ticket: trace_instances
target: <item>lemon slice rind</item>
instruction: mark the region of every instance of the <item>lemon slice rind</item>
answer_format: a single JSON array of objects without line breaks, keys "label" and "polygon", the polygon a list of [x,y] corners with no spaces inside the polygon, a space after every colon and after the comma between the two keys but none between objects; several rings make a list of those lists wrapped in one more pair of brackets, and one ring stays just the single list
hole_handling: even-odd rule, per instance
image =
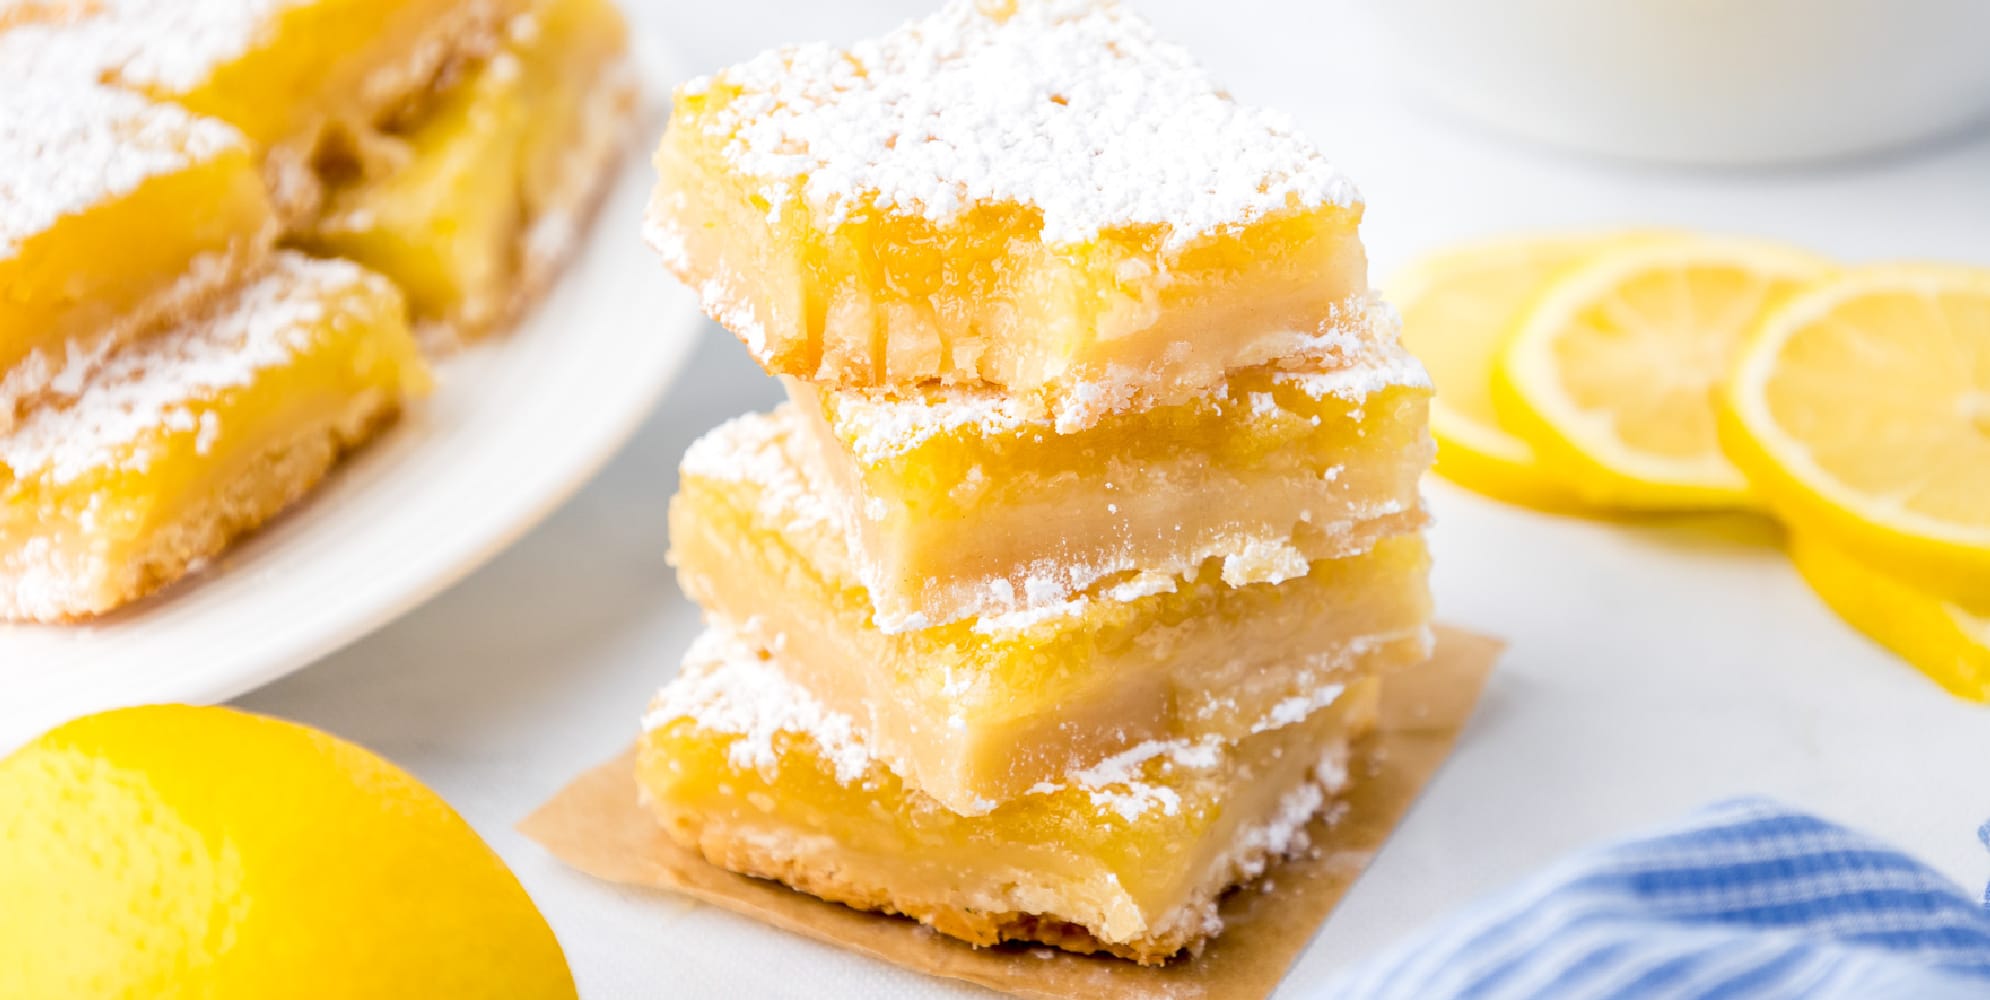
[{"label": "lemon slice rind", "polygon": [[1800,573],[1820,599],[1849,624],[1911,664],[1952,694],[1974,701],[1990,703],[1990,617],[1972,613],[1868,567],[1812,533],[1795,532],[1790,540],[1790,554]]},{"label": "lemon slice rind", "polygon": [[1901,264],[1860,268],[1805,291],[1763,318],[1741,349],[1721,397],[1720,428],[1724,447],[1781,517],[1811,532],[1820,533],[1861,560],[1923,588],[1975,607],[1990,607],[1990,496],[1985,496],[1982,525],[1960,524],[1927,516],[1842,482],[1814,460],[1811,446],[1790,433],[1772,414],[1764,390],[1776,368],[1781,350],[1796,333],[1827,319],[1836,307],[1859,296],[1903,292],[1929,296],[1961,293],[1990,303],[1990,273],[1946,265]]},{"label": "lemon slice rind", "polygon": [[[1546,469],[1529,442],[1492,422],[1451,405],[1441,384],[1429,408],[1430,429],[1438,445],[1435,473],[1468,490],[1500,500],[1551,512],[1580,513],[1588,510],[1572,490]],[[1388,296],[1409,321],[1427,297],[1451,292],[1459,281],[1482,278],[1488,270],[1514,272],[1532,285],[1523,298],[1531,298],[1556,275],[1602,249],[1652,234],[1624,232],[1620,233],[1548,233],[1488,238],[1456,245],[1424,255],[1397,272],[1386,285]],[[1453,331],[1405,330],[1405,344],[1436,368],[1434,355],[1458,347]],[[1511,330],[1520,303],[1510,308],[1490,307],[1500,313],[1468,337],[1474,341],[1463,349],[1477,353],[1484,335],[1501,341]],[[1484,370],[1476,374],[1490,387],[1492,357],[1488,356]]]}]

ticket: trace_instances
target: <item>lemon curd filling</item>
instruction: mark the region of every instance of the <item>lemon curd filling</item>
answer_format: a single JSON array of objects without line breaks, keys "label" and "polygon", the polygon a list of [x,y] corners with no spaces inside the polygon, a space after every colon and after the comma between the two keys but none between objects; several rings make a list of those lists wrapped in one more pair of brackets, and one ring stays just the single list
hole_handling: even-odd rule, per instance
[{"label": "lemon curd filling", "polygon": [[1112,3],[1026,4],[1003,10],[957,1],[930,18],[844,52],[819,46],[782,49],[682,87],[655,161],[661,178],[649,209],[648,236],[667,264],[773,373],[854,387],[931,380],[993,383],[1020,394],[1038,390],[1066,429],[1139,401],[1175,401],[1219,383],[1228,371],[1297,355],[1327,355],[1360,340],[1367,267],[1358,234],[1362,203],[1351,185],[1281,117],[1234,103],[1179,49],[1157,39],[1147,24]]},{"label": "lemon curd filling", "polygon": [[390,122],[374,140],[376,165],[332,186],[322,215],[302,240],[317,251],[361,261],[393,278],[406,291],[416,321],[439,321],[461,334],[475,335],[504,320],[547,281],[601,189],[635,97],[625,60],[626,28],[618,11],[604,0],[541,0],[509,25],[503,43],[492,57],[467,66],[405,121]]},{"label": "lemon curd filling", "polygon": [[1041,784],[981,815],[959,815],[907,782],[863,740],[858,722],[827,707],[788,679],[784,653],[769,655],[719,627],[694,642],[679,677],[657,696],[647,716],[637,772],[644,797],[671,836],[729,870],[774,879],[834,902],[911,916],[946,934],[983,946],[1020,938],[1158,964],[1221,930],[1215,902],[1225,889],[1255,877],[1280,856],[1304,846],[1307,825],[1347,783],[1350,740],[1372,727],[1378,684],[1365,680],[1315,712],[1231,746],[1183,741],[1143,744],[1101,766]]},{"label": "lemon curd filling", "polygon": [[168,584],[308,491],[346,450],[363,442],[398,411],[405,398],[426,391],[429,377],[406,325],[404,301],[390,282],[350,264],[281,253],[268,271],[181,325],[115,354],[72,403],[37,408],[0,442],[0,619],[67,620],[100,614]]},{"label": "lemon curd filling", "polygon": [[1002,615],[1059,604],[1099,584],[1140,572],[1181,576],[1216,558],[1227,584],[1272,583],[1303,574],[1313,560],[1357,554],[1378,538],[1422,528],[1418,486],[1433,452],[1426,428],[1430,389],[1422,370],[1408,354],[1389,344],[1334,368],[1252,369],[1233,374],[1216,392],[1185,402],[1114,415],[1081,432],[1057,434],[1048,413],[1028,399],[985,388],[932,386],[902,390],[834,389],[787,381],[831,484],[828,495],[854,533],[855,570],[874,604],[876,626],[889,633],[943,624],[972,616]]},{"label": "lemon curd filling", "polygon": [[20,410],[44,395],[70,395],[108,351],[203,303],[266,258],[276,228],[250,148],[233,128],[94,84],[66,87],[17,80],[0,100],[0,433],[8,429]]},{"label": "lemon curd filling", "polygon": [[1147,574],[1090,590],[1056,606],[893,634],[872,627],[871,599],[854,571],[852,545],[806,456],[799,416],[786,406],[772,414],[743,417],[712,432],[687,453],[670,514],[672,557],[686,592],[716,619],[731,623],[755,642],[785,652],[783,663],[816,698],[857,720],[870,746],[925,793],[961,812],[977,810],[1152,738],[1239,739],[1330,696],[1352,680],[1420,662],[1428,651],[1427,553],[1419,534],[1378,537],[1361,556],[1316,560],[1284,582],[1230,586],[1216,560],[1186,577]]}]

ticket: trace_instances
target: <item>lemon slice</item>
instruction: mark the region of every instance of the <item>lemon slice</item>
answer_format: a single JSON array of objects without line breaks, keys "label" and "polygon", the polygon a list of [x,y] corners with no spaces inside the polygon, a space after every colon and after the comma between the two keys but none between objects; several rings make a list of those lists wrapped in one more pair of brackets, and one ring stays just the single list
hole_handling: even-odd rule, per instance
[{"label": "lemon slice", "polygon": [[1645,510],[1725,508],[1751,505],[1746,479],[1722,454],[1715,425],[1715,389],[1729,367],[1734,349],[1760,316],[1830,269],[1825,262],[1799,251],[1753,241],[1684,235],[1614,246],[1554,279],[1515,330],[1494,368],[1494,399],[1502,420],[1536,447],[1542,462],[1590,504]]},{"label": "lemon slice", "polygon": [[1861,563],[1812,534],[1797,531],[1790,541],[1791,556],[1802,575],[1822,600],[1851,625],[1899,655],[1951,693],[1971,700],[1990,702],[1990,616],[1976,614],[1915,589]]},{"label": "lemon slice", "polygon": [[1817,530],[1862,561],[1973,608],[1990,608],[1990,272],[1932,265],[1899,265],[1855,270],[1800,295],[1763,321],[1738,355],[1722,407],[1723,441],[1769,503],[1788,521]]},{"label": "lemon slice", "polygon": [[1552,277],[1613,242],[1612,237],[1572,235],[1506,238],[1463,245],[1420,258],[1393,278],[1387,292],[1403,316],[1402,342],[1423,361],[1438,389],[1429,411],[1430,430],[1439,444],[1435,470],[1460,486],[1507,501],[1551,509],[1580,507],[1573,493],[1543,466],[1533,446],[1501,425],[1492,400],[1492,369],[1509,333]]}]

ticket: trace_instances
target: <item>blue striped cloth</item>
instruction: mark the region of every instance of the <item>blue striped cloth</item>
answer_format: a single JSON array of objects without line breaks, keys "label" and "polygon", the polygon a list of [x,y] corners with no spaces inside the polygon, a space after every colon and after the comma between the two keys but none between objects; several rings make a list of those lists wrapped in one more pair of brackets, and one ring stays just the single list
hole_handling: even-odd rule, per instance
[{"label": "blue striped cloth", "polygon": [[[1521,998],[1829,998],[1942,1000],[1990,996],[1990,889],[1981,903],[1938,873],[1882,842],[1772,802],[1752,798],[1709,807],[1677,825],[1573,856],[1498,896],[1468,907],[1337,978],[1320,996],[1340,1000],[1517,1000]],[[1990,824],[1980,834],[1990,847]]]}]

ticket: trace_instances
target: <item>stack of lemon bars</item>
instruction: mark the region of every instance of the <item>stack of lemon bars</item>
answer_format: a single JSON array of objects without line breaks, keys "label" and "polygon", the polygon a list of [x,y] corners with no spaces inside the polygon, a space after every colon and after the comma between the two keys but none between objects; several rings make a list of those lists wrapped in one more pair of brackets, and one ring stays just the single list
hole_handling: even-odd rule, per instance
[{"label": "stack of lemon bars", "polygon": [[549,281],[610,175],[635,99],[621,16],[603,0],[0,0],[0,620],[64,621],[107,613],[176,579],[310,490],[346,451],[366,441],[431,381],[415,334],[432,330],[437,344],[476,336],[507,323]]},{"label": "stack of lemon bars", "polygon": [[682,87],[660,152],[647,236],[673,270],[788,388],[789,403],[715,428],[687,452],[670,514],[673,561],[709,626],[647,712],[638,772],[644,798],[672,836],[717,865],[861,908],[906,915],[977,946],[1022,939],[1155,964],[1198,949],[1221,928],[1217,899],[1291,851],[1358,776],[1349,746],[1373,725],[1381,678],[1427,659],[1432,641],[1420,477],[1430,460],[1427,376],[1397,344],[1394,315],[1368,293],[1358,193],[1283,117],[1239,104],[1129,11],[1096,0],[961,3],[855,48],[788,47]]}]

